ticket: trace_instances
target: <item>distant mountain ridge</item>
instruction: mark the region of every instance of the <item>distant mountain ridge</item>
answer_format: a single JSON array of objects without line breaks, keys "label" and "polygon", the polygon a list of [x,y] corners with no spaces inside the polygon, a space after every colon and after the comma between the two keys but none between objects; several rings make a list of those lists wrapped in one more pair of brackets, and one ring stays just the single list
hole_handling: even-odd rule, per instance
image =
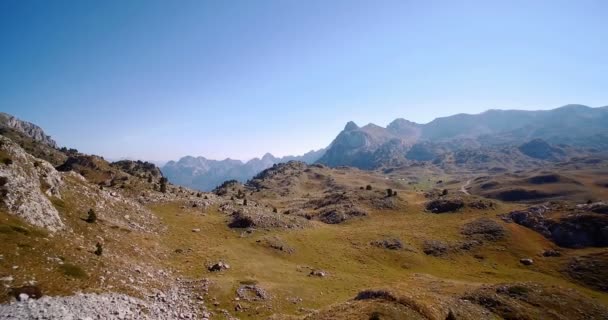
[{"label": "distant mountain ridge", "polygon": [[185,156],[177,161],[168,161],[162,168],[163,174],[173,183],[205,191],[209,191],[227,180],[235,180],[244,182],[251,178],[260,172],[276,164],[287,162],[292,160],[301,161],[307,163],[314,163],[321,157],[325,150],[321,149],[316,151],[311,151],[300,156],[294,156],[276,157],[267,152],[262,158],[255,158],[245,162],[228,158],[223,160],[213,160],[202,157]]},{"label": "distant mountain ridge", "polygon": [[350,121],[333,141],[318,162],[330,166],[352,166],[364,169],[372,169],[380,167],[401,165],[413,161],[431,161],[447,153],[467,149],[480,149],[489,150],[496,147],[519,146],[533,140],[542,140],[547,143],[557,145],[563,144],[577,147],[594,148],[598,150],[608,150],[608,107],[594,108],[581,105],[567,105],[556,109],[537,111],[509,110],[491,110],[478,114],[461,114],[438,118],[426,124],[419,124],[403,119],[396,119],[385,128],[372,124],[361,127]]}]

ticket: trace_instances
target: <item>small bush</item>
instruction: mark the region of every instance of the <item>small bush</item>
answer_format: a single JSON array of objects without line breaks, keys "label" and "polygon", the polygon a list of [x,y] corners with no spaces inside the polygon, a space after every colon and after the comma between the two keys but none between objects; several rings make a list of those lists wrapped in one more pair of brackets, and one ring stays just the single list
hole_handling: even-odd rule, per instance
[{"label": "small bush", "polygon": [[247,199],[244,199],[243,201],[243,205],[246,206],[247,206],[248,202],[247,203]]},{"label": "small bush", "polygon": [[442,194],[440,195],[445,196],[448,194],[448,190],[447,189],[443,189]]},{"label": "small bush", "polygon": [[165,193],[167,192],[167,185],[168,179],[165,177],[161,177],[160,180],[160,192]]},{"label": "small bush", "polygon": [[14,161],[10,158],[5,158],[1,161],[6,165],[11,165],[13,162]]},{"label": "small bush", "polygon": [[74,278],[82,279],[87,277],[87,273],[80,267],[76,265],[68,263],[59,266],[60,271],[65,275]]},{"label": "small bush", "polygon": [[371,185],[367,185],[366,188],[366,190],[369,190],[367,191],[372,190],[372,186]]},{"label": "small bush", "polygon": [[387,188],[389,189],[386,189],[387,195],[387,197],[389,197],[393,196],[393,190],[391,188]]},{"label": "small bush", "polygon": [[95,223],[97,221],[97,217],[95,212],[93,208],[89,209],[87,219],[85,221],[88,223]]},{"label": "small bush", "polygon": [[94,253],[95,255],[100,256],[103,254],[103,249],[102,244],[98,242],[96,245],[96,249]]}]

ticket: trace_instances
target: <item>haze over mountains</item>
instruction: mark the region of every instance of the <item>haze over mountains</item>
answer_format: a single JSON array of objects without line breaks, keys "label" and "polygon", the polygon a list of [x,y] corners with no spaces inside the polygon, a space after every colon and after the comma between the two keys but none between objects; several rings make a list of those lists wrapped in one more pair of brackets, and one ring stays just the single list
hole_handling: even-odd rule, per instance
[{"label": "haze over mountains", "polygon": [[235,180],[244,182],[263,170],[269,168],[275,164],[287,162],[292,160],[301,161],[307,163],[313,163],[317,161],[324,152],[324,148],[316,151],[311,151],[300,156],[295,156],[275,157],[271,154],[267,153],[261,158],[255,158],[245,162],[238,160],[229,159],[221,160],[212,160],[201,157],[184,156],[177,161],[170,161],[162,167],[163,174],[168,177],[171,182],[181,185],[205,191],[209,191],[227,180]]},{"label": "haze over mountains", "polygon": [[351,120],[326,149],[310,152],[302,156],[277,158],[269,154],[246,162],[228,159],[219,161],[198,157],[186,156],[177,161],[171,161],[162,168],[163,173],[174,183],[202,190],[210,190],[224,181],[233,179],[244,182],[259,172],[275,164],[295,160],[311,163],[315,162],[333,167],[342,166],[351,166],[363,169],[408,165],[418,162],[428,162],[444,168],[457,167],[470,167],[500,170],[521,168],[544,161],[564,160],[570,157],[608,150],[608,107],[594,108],[581,105],[568,105],[552,110],[534,111],[512,110],[489,110],[480,114],[460,114],[438,118],[426,124],[420,124],[403,119],[396,119],[386,127],[370,124],[360,127]]}]

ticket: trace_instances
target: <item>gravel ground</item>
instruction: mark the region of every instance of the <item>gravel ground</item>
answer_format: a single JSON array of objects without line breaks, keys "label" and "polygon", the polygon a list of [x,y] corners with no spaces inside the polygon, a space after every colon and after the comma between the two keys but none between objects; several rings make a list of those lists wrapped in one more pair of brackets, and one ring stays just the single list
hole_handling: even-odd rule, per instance
[{"label": "gravel ground", "polygon": [[[116,320],[139,319],[159,320],[180,319],[201,319],[206,320],[210,318],[210,314],[202,303],[202,299],[194,297],[185,290],[183,283],[182,286],[174,288],[165,293],[159,292],[144,300],[122,294],[114,293],[97,294],[93,293],[61,297],[51,297],[45,296],[37,300],[32,299],[6,304],[0,304],[0,320],[44,320],[58,319],[65,320]],[[192,282],[187,285],[205,286],[203,282]]]}]

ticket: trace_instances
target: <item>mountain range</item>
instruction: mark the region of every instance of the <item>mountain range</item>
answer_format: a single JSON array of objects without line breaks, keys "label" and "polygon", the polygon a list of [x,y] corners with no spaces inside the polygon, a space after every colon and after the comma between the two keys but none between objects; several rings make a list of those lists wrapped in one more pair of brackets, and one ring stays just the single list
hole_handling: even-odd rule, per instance
[{"label": "mountain range", "polygon": [[384,128],[371,123],[362,127],[351,121],[325,149],[310,152],[300,157],[289,157],[277,158],[268,153],[260,159],[256,158],[245,163],[230,159],[219,161],[198,157],[186,156],[177,161],[170,161],[162,169],[163,173],[174,183],[202,190],[210,190],[224,181],[233,179],[244,182],[259,172],[275,164],[295,160],[311,163],[320,163],[331,167],[350,166],[362,169],[373,169],[412,165],[421,162],[427,162],[445,169],[459,167],[500,170],[519,169],[544,161],[564,160],[569,157],[608,150],[608,107],[594,108],[581,105],[567,105],[556,109],[537,111],[509,110],[491,110],[478,114],[461,114],[438,118],[426,124],[421,124],[398,118]]},{"label": "mountain range", "polygon": [[205,191],[209,191],[227,180],[236,180],[242,182],[246,181],[254,176],[258,173],[276,164],[294,160],[309,163],[313,163],[317,161],[324,152],[324,148],[316,151],[311,151],[300,156],[294,156],[276,157],[267,152],[262,158],[255,158],[245,162],[238,160],[231,159],[219,160],[212,160],[201,157],[186,156],[176,161],[168,161],[162,168],[163,174],[173,183]]},{"label": "mountain range", "polygon": [[343,130],[333,141],[318,162],[330,166],[351,166],[367,169],[408,164],[414,161],[430,161],[437,160],[449,153],[465,150],[482,150],[495,151],[511,146],[519,146],[534,140],[540,140],[551,145],[565,145],[600,151],[608,149],[608,107],[595,108],[579,105],[567,105],[557,109],[542,111],[502,110],[489,110],[480,114],[460,114],[436,119],[426,124],[419,124],[402,119],[396,119],[385,128],[372,124],[361,127],[352,122],[348,123]]}]

